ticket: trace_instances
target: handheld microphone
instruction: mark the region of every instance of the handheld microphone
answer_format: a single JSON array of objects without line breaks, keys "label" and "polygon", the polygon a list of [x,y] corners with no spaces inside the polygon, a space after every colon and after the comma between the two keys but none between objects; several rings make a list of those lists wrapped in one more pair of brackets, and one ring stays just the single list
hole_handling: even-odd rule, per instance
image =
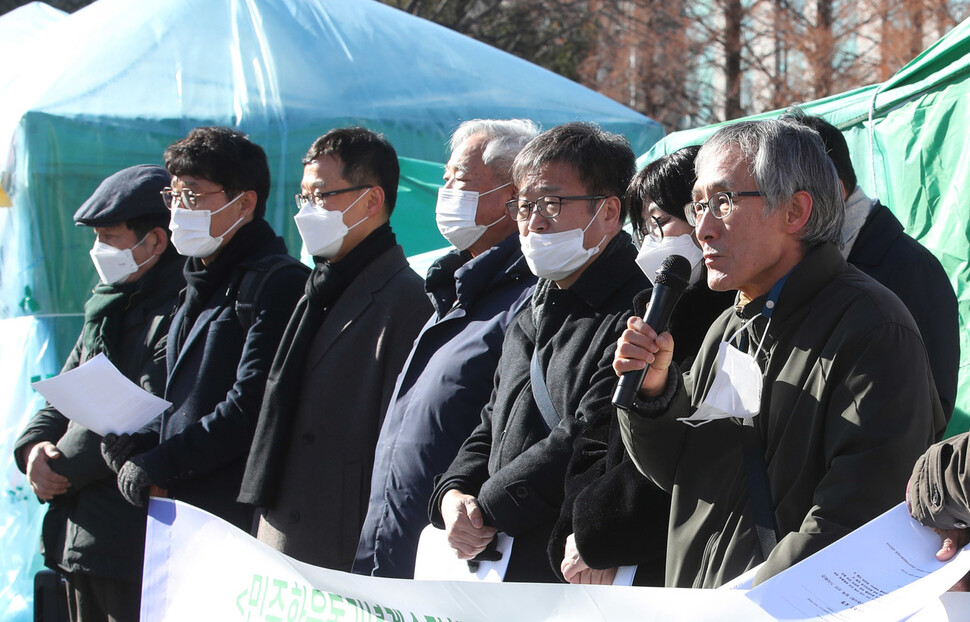
[{"label": "handheld microphone", "polygon": [[[645,322],[659,334],[667,330],[672,311],[689,284],[691,269],[690,261],[680,255],[671,255],[666,258],[657,271],[651,298],[643,318]],[[629,410],[649,368],[648,364],[643,370],[625,372],[621,375],[612,399],[613,406],[625,410]]]}]

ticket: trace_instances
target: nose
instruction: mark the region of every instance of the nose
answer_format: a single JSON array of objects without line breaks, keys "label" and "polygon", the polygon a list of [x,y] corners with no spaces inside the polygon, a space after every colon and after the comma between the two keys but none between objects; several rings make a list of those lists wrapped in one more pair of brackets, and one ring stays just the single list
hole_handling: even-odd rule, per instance
[{"label": "nose", "polygon": [[532,232],[543,232],[549,227],[548,219],[541,215],[537,209],[533,209],[528,220],[528,230]]},{"label": "nose", "polygon": [[695,233],[697,240],[708,240],[715,237],[721,222],[712,215],[710,209],[705,209],[695,216],[696,222],[695,229]]}]

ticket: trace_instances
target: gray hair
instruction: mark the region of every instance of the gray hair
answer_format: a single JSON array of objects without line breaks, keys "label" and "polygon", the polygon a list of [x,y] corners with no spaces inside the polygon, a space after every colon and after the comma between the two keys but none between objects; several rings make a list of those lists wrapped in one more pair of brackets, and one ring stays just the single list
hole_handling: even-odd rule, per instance
[{"label": "gray hair", "polygon": [[749,170],[765,201],[765,215],[770,214],[799,191],[807,191],[813,199],[811,214],[801,233],[801,243],[810,248],[828,241],[840,246],[844,216],[844,201],[836,170],[817,132],[791,120],[763,120],[733,123],[721,129],[703,145],[697,156],[695,165],[697,172],[716,154],[735,149],[749,164]]},{"label": "gray hair", "polygon": [[474,119],[462,123],[452,134],[449,145],[452,153],[464,142],[472,136],[480,135],[484,136],[482,157],[483,163],[501,178],[511,180],[512,174],[512,164],[516,156],[523,147],[539,133],[538,125],[531,120],[523,119],[495,120],[490,119]]}]

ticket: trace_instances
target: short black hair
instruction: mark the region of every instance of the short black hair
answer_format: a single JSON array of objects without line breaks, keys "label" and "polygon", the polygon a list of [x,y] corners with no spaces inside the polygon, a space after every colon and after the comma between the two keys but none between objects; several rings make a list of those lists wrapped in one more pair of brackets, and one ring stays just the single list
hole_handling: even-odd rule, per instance
[{"label": "short black hair", "polygon": [[846,194],[851,194],[857,186],[857,177],[852,164],[849,150],[843,133],[836,127],[820,117],[808,115],[797,106],[790,106],[781,118],[792,120],[814,130],[820,135],[827,154],[835,166],[839,178],[842,182]]},{"label": "short black hair", "polygon": [[622,199],[636,168],[635,156],[626,137],[605,131],[595,124],[582,122],[572,122],[554,127],[540,134],[526,145],[515,159],[513,166],[513,177],[516,186],[520,186],[526,174],[548,163],[556,162],[572,165],[588,193],[619,197],[621,205],[619,223],[623,224],[626,219],[626,205]]},{"label": "short black hair", "polygon": [[186,175],[201,178],[221,185],[230,197],[249,190],[255,191],[258,198],[253,215],[257,218],[264,218],[270,189],[270,172],[265,151],[241,132],[225,127],[208,126],[193,128],[186,137],[170,145],[164,153],[165,167],[172,176]]},{"label": "short black hair", "polygon": [[170,238],[169,224],[171,219],[168,216],[155,214],[148,214],[142,216],[130,219],[124,223],[128,228],[134,232],[138,241],[144,238],[149,232],[158,227],[163,229]]},{"label": "short black hair", "polygon": [[696,180],[695,159],[700,146],[688,146],[654,160],[636,174],[630,184],[625,197],[635,237],[641,242],[645,219],[645,210],[648,200],[656,203],[657,207],[673,217],[686,221],[685,205],[692,200],[692,189]]},{"label": "short black hair", "polygon": [[384,203],[390,216],[396,203],[400,174],[400,168],[396,151],[387,139],[382,135],[361,127],[351,127],[333,129],[316,139],[301,162],[306,165],[324,156],[336,157],[342,165],[341,176],[353,185],[365,185],[369,184],[381,187],[384,193]]}]

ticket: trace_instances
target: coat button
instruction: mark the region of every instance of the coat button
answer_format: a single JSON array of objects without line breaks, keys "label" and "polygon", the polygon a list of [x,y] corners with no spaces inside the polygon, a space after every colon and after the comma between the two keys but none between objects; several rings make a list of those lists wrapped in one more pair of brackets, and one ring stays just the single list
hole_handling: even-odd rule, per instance
[{"label": "coat button", "polygon": [[296,523],[300,522],[300,513],[297,511],[294,511],[290,512],[290,518],[291,522]]},{"label": "coat button", "polygon": [[305,432],[302,436],[306,444],[310,444],[314,442],[315,438],[315,437],[314,433],[310,432]]},{"label": "coat button", "polygon": [[526,498],[529,494],[528,490],[526,486],[518,486],[515,490],[515,496],[520,499]]},{"label": "coat button", "polygon": [[967,523],[961,520],[959,520],[954,522],[954,527],[958,529],[966,529],[968,525],[967,524]]}]

